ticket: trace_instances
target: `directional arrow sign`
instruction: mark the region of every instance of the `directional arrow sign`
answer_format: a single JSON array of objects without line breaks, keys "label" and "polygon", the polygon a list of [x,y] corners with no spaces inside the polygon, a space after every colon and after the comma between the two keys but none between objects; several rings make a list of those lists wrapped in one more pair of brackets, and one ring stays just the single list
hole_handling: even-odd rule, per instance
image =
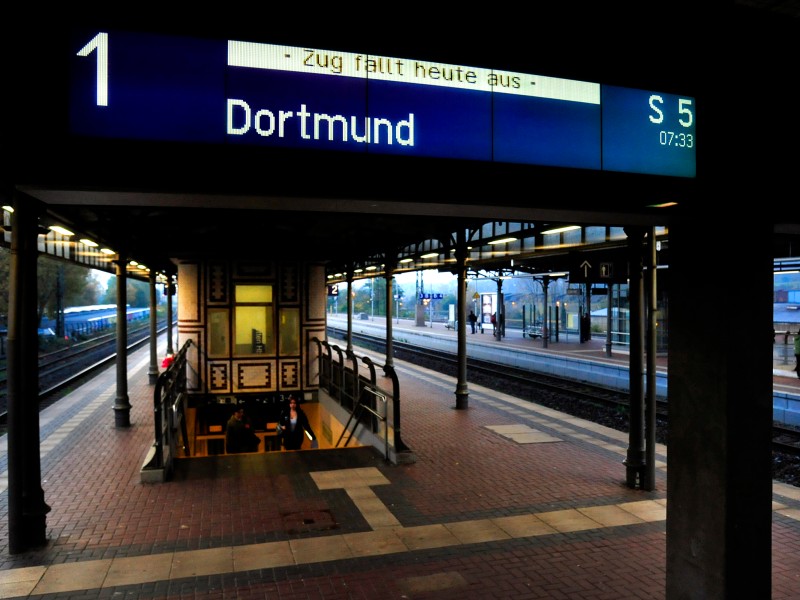
[{"label": "directional arrow sign", "polygon": [[584,260],[570,268],[569,283],[625,283],[627,280],[627,266],[625,262],[611,257],[607,259],[594,263]]}]

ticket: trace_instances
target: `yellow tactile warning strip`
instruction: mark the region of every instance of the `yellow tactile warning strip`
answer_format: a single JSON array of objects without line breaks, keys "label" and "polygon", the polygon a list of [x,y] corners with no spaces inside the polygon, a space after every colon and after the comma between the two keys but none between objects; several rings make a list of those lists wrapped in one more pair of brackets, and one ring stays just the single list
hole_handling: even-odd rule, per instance
[{"label": "yellow tactile warning strip", "polygon": [[[310,473],[320,489],[343,488],[362,512],[373,531],[238,546],[91,561],[0,571],[0,598],[57,593],[237,572],[404,552],[525,537],[554,534],[666,520],[666,500],[649,500],[612,505],[560,510],[532,514],[409,527],[403,527],[372,491],[371,486],[391,484],[378,469],[370,467]],[[435,587],[443,582],[420,581],[408,583],[412,587],[431,585]]]},{"label": "yellow tactile warning strip", "polygon": [[497,425],[487,426],[485,427],[520,444],[552,442],[557,442],[561,441],[560,439],[538,430],[532,428],[523,424],[515,424],[511,425]]}]

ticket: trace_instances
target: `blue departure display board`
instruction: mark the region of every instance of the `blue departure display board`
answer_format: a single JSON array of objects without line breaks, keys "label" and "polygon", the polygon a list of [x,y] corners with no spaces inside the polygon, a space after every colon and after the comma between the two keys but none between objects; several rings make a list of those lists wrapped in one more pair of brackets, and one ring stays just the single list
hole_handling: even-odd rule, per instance
[{"label": "blue departure display board", "polygon": [[71,61],[70,132],[82,136],[248,145],[488,161],[684,177],[696,176],[695,98],[552,77],[382,56],[230,40],[225,41],[105,30],[76,36]]}]

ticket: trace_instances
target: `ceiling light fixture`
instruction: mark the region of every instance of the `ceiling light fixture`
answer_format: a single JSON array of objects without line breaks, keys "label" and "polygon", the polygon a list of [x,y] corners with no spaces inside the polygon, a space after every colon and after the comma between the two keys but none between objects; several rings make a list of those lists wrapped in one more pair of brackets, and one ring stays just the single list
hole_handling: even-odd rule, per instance
[{"label": "ceiling light fixture", "polygon": [[59,233],[65,236],[71,236],[75,235],[73,232],[61,226],[57,225],[53,225],[49,227],[49,229],[54,232]]},{"label": "ceiling light fixture", "polygon": [[504,238],[488,242],[489,245],[492,245],[508,243],[513,242],[518,240],[518,238],[514,237],[507,237],[509,238]]},{"label": "ceiling light fixture", "polygon": [[575,225],[573,226],[568,226],[560,227],[548,230],[542,231],[542,234],[545,235],[560,233],[573,230],[580,229],[580,226]]}]

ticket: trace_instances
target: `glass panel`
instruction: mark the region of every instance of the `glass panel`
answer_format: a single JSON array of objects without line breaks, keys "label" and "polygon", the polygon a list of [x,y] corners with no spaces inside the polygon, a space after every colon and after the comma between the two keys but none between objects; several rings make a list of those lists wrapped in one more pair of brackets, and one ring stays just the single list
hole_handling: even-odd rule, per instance
[{"label": "glass panel", "polygon": [[582,239],[582,229],[577,229],[575,230],[571,230],[563,233],[563,244],[577,244],[581,243]]},{"label": "glass panel", "polygon": [[240,284],[235,286],[235,298],[236,304],[234,316],[234,331],[235,339],[234,356],[240,356],[258,354],[275,354],[276,343],[273,318],[273,309],[270,305],[273,298],[271,285]]},{"label": "glass panel", "polygon": [[272,303],[272,286],[268,285],[236,285],[235,290],[235,302],[239,304],[244,303]]},{"label": "glass panel", "polygon": [[610,240],[623,239],[627,237],[624,230],[624,227],[610,227],[609,230],[608,239]]},{"label": "glass panel", "polygon": [[274,308],[268,305],[265,309],[266,321],[264,333],[264,352],[273,355],[276,353],[276,333],[274,327]]},{"label": "glass panel", "polygon": [[228,356],[229,330],[229,313],[228,309],[209,309],[208,313],[209,319],[208,352],[208,357],[221,357]]},{"label": "glass panel", "polygon": [[266,352],[265,337],[267,326],[267,308],[263,306],[237,306],[235,310],[235,355],[261,354]]},{"label": "glass panel", "polygon": [[280,328],[279,333],[280,337],[279,348],[280,356],[296,355],[300,354],[299,309],[295,308],[288,308],[280,310]]},{"label": "glass panel", "polygon": [[599,243],[605,241],[606,235],[606,228],[603,226],[593,226],[585,228],[585,234],[586,236],[585,241],[588,243]]}]

